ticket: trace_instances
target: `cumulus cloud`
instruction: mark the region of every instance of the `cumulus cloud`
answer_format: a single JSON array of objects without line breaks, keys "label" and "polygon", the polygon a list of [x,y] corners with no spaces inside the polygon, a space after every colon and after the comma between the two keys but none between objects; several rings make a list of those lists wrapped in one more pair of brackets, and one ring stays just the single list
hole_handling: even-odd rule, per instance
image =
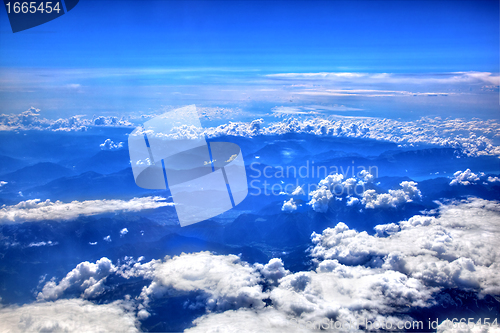
[{"label": "cumulus cloud", "polygon": [[396,225],[389,225],[376,227],[377,234],[385,237],[373,236],[350,229],[341,222],[334,228],[328,228],[321,234],[313,234],[314,247],[310,254],[319,261],[338,260],[341,264],[352,265],[368,265],[387,270],[394,270],[421,281],[428,286],[469,289],[487,294],[500,295],[499,261],[500,253],[494,241],[500,237],[500,203],[479,199],[469,199],[469,200],[441,206],[439,217],[417,215]]},{"label": "cumulus cloud", "polygon": [[263,308],[265,295],[260,284],[262,277],[251,265],[241,261],[239,257],[232,255],[214,255],[208,252],[182,254],[155,264],[153,273],[153,282],[142,290],[140,297],[146,306],[152,298],[186,294],[190,292],[200,292],[205,300],[202,304],[190,304],[189,307],[194,308],[201,306],[214,310],[221,310],[236,309],[242,307]]},{"label": "cumulus cloud", "polygon": [[[360,138],[394,142],[403,146],[434,145],[459,149],[463,153],[470,156],[491,155],[500,155],[500,147],[493,142],[500,136],[500,123],[495,120],[480,120],[475,118],[471,120],[459,119],[446,119],[425,117],[414,121],[404,121],[365,117],[345,117],[339,116],[325,117],[319,116],[303,119],[293,116],[286,119],[263,126],[264,119],[256,119],[250,122],[231,122],[214,127],[205,128],[202,132],[199,128],[187,126],[175,127],[172,133],[155,133],[171,138],[192,138],[205,136],[211,138],[222,136],[236,136],[251,137],[257,135],[281,135],[291,133],[303,133],[324,136]],[[0,130],[28,130],[32,129],[61,131],[84,130],[88,127],[93,126],[130,127],[134,125],[126,119],[113,117],[94,116],[90,119],[77,116],[54,121],[41,118],[39,109],[32,108],[18,115],[0,115]],[[489,75],[477,76],[470,74],[469,78],[478,79],[482,76],[486,81]],[[464,136],[463,132],[470,133]]]},{"label": "cumulus cloud", "polygon": [[283,261],[279,258],[272,258],[268,263],[264,265],[260,264],[256,264],[256,267],[260,272],[267,282],[273,284],[277,284],[279,280],[291,272],[285,269]]},{"label": "cumulus cloud", "polygon": [[119,149],[123,147],[123,142],[116,143],[110,139],[106,139],[104,143],[100,144],[101,151],[102,150],[114,150]]},{"label": "cumulus cloud", "polygon": [[298,196],[305,195],[305,194],[304,190],[302,186],[297,186],[293,192],[290,194],[293,196]]},{"label": "cumulus cloud", "polygon": [[500,178],[498,177],[493,177],[489,176],[487,180],[489,181],[487,182],[500,182]]},{"label": "cumulus cloud", "polygon": [[329,260],[321,263],[315,271],[301,272],[289,275],[280,280],[280,285],[271,291],[270,296],[274,306],[290,316],[312,322],[319,322],[327,318],[334,318],[347,321],[353,318],[357,321],[364,317],[370,320],[386,316],[385,320],[390,320],[391,313],[404,312],[407,307],[427,307],[433,304],[432,294],[437,290],[432,287],[427,287],[420,281],[395,271],[387,271],[359,266],[345,266],[334,260]]},{"label": "cumulus cloud", "polygon": [[[39,294],[39,300],[56,299],[77,293],[82,298],[91,298],[106,291],[105,279],[113,273],[125,278],[140,277],[151,281],[133,301],[137,319],[142,320],[150,316],[151,301],[173,296],[198,294],[194,301],[185,302],[186,310],[204,308],[206,313],[195,320],[189,332],[215,331],[220,332],[248,331],[291,332],[311,331],[310,324],[318,325],[332,318],[337,321],[361,323],[365,320],[390,323],[394,328],[412,319],[406,312],[410,309],[428,308],[437,304],[436,295],[445,288],[457,288],[476,292],[480,294],[500,295],[500,253],[495,240],[500,238],[500,203],[475,198],[440,205],[438,216],[416,215],[405,221],[376,226],[374,235],[353,230],[343,223],[312,236],[313,245],[309,251],[314,265],[314,270],[293,273],[285,269],[283,261],[278,258],[271,259],[267,264],[250,265],[234,255],[218,255],[207,252],[191,253],[143,263],[125,257],[125,263],[114,265],[104,257],[95,263],[82,262],[58,283],[54,280],[47,282]],[[361,324],[360,330],[366,328]]]},{"label": "cumulus cloud", "polygon": [[[482,120],[446,119],[425,117],[414,121],[401,121],[397,120],[363,117],[344,117],[338,116],[325,118],[319,117],[303,119],[292,117],[277,122],[273,122],[263,128],[259,119],[259,131],[255,131],[253,123],[235,122],[205,129],[203,134],[208,137],[229,136],[238,136],[251,137],[257,135],[281,135],[291,133],[302,133],[323,136],[359,138],[393,142],[403,146],[434,145],[458,149],[463,153],[470,156],[491,155],[500,155],[500,147],[494,143],[500,131],[500,123],[494,120]],[[464,131],[470,134],[464,137]]]},{"label": "cumulus cloud", "polygon": [[469,169],[468,169],[464,171],[458,171],[454,173],[454,178],[450,183],[450,185],[470,185],[476,182],[480,179],[478,175],[474,173]]},{"label": "cumulus cloud", "polygon": [[347,206],[353,206],[359,203],[363,204],[367,208],[394,208],[405,203],[421,199],[421,192],[417,187],[417,183],[412,181],[404,181],[400,183],[401,189],[393,190],[389,190],[388,193],[378,193],[373,189],[366,190],[365,185],[372,182],[374,178],[369,172],[365,171],[360,175],[361,179],[353,178],[344,179],[343,174],[335,174],[329,175],[318,183],[318,189],[309,193],[310,200],[307,204],[311,206],[317,212],[323,213],[327,212],[330,201],[335,197],[339,199],[346,196],[346,202]]},{"label": "cumulus cloud", "polygon": [[124,228],[120,230],[120,237],[122,237],[128,233],[129,232],[127,228]]},{"label": "cumulus cloud", "polygon": [[18,306],[0,307],[0,320],[2,328],[5,332],[92,332],[139,332],[139,325],[134,313],[129,311],[123,301],[117,301],[112,303],[99,305],[80,299],[71,299],[69,300],[60,300],[53,302],[40,302]]},{"label": "cumulus cloud", "polygon": [[421,198],[421,191],[416,187],[417,183],[410,181],[404,181],[399,184],[403,189],[393,190],[389,190],[388,193],[383,193],[381,194],[372,189],[364,191],[362,195],[362,202],[366,208],[381,208],[396,207],[401,204],[414,201]]},{"label": "cumulus cloud", "polygon": [[307,204],[311,206],[314,211],[321,213],[325,213],[328,209],[328,205],[330,201],[333,197],[333,195],[329,189],[325,187],[322,187],[312,192],[308,195],[310,195],[311,199]]},{"label": "cumulus cloud", "polygon": [[361,200],[355,197],[348,197],[346,204],[348,206],[353,206],[359,203],[360,201]]},{"label": "cumulus cloud", "polygon": [[284,202],[281,210],[285,212],[292,212],[296,210],[297,210],[297,206],[293,199],[293,198],[289,200]]},{"label": "cumulus cloud", "polygon": [[116,271],[116,268],[108,258],[103,257],[95,263],[91,263],[86,261],[79,264],[58,283],[53,280],[46,283],[41,292],[38,293],[37,300],[55,300],[61,298],[66,293],[81,293],[81,297],[86,298],[95,298],[104,292],[107,288],[104,284],[107,277],[112,273]]},{"label": "cumulus cloud", "polygon": [[359,172],[359,176],[361,177],[364,182],[369,183],[373,182],[373,181],[375,177],[369,172],[365,170],[363,170]]},{"label": "cumulus cloud", "polygon": [[48,220],[71,220],[83,215],[92,215],[124,211],[127,212],[134,212],[149,209],[153,209],[173,205],[173,203],[164,202],[165,198],[159,197],[143,197],[141,198],[134,198],[128,201],[122,200],[99,200],[75,201],[68,203],[64,203],[60,201],[52,202],[48,199],[45,202],[38,199],[23,201],[15,205],[9,206],[3,205],[0,209],[0,223],[15,223],[30,222]]},{"label": "cumulus cloud", "polygon": [[40,130],[63,131],[86,131],[88,127],[95,126],[127,127],[133,125],[128,120],[110,116],[94,116],[90,119],[79,116],[73,116],[66,119],[49,120],[41,116],[41,110],[34,107],[31,107],[30,109],[19,114],[12,114],[8,115],[4,114],[0,114],[0,131],[7,130]]}]

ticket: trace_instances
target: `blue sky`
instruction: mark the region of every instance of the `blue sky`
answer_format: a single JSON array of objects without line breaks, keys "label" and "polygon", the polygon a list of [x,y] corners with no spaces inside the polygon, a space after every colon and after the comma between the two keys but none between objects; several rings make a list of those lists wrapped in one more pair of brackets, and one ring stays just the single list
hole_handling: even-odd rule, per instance
[{"label": "blue sky", "polygon": [[[59,18],[38,27],[12,34],[5,10],[0,13],[0,113],[20,113],[32,106],[42,109],[44,116],[54,118],[80,114],[106,114],[121,115],[158,112],[169,106],[196,104],[202,106],[240,108],[250,117],[269,112],[276,107],[311,109],[311,105],[319,105],[338,114],[401,118],[416,118],[426,116],[499,118],[499,1],[349,1],[293,1],[81,1],[73,10]],[[362,76],[275,77],[268,74],[320,72],[362,73]],[[341,92],[337,90],[358,90],[356,94]],[[386,76],[371,75],[377,73],[391,73]]]},{"label": "blue sky", "polygon": [[58,19],[26,31],[12,34],[5,11],[0,14],[1,23],[0,66],[5,67],[15,66],[26,67],[162,67],[171,68],[188,67],[247,68],[270,70],[317,71],[410,72],[489,71],[498,73],[499,59],[499,12],[498,1],[387,1],[321,2],[281,1],[205,1],[91,1],[81,0],[75,9]]}]

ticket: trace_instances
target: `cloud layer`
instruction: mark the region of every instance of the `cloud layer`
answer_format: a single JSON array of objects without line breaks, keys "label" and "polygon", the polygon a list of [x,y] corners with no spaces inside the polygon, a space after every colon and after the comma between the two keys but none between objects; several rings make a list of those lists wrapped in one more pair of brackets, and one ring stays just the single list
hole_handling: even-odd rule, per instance
[{"label": "cloud layer", "polygon": [[70,220],[75,219],[80,216],[84,216],[124,211],[127,212],[134,212],[149,209],[153,209],[173,205],[173,203],[165,202],[165,198],[159,197],[144,197],[140,198],[134,198],[128,201],[122,200],[101,200],[73,201],[69,203],[64,203],[60,201],[52,202],[48,199],[44,202],[39,199],[27,200],[11,206],[2,206],[0,209],[0,223],[12,223],[33,222],[47,220]]},{"label": "cloud layer", "polygon": [[[500,251],[495,241],[500,238],[500,202],[471,198],[467,200],[449,202],[441,205],[437,216],[416,215],[405,221],[375,227],[376,235],[356,231],[341,222],[319,234],[313,233],[312,238],[313,245],[308,252],[314,266],[312,270],[293,273],[284,268],[284,262],[278,258],[271,259],[267,264],[248,264],[235,255],[219,255],[208,252],[189,253],[143,263],[126,257],[124,262],[114,265],[109,259],[103,258],[94,263],[82,262],[58,282],[51,280],[45,283],[38,296],[38,302],[22,307],[0,308],[0,319],[4,319],[10,326],[36,330],[42,327],[70,327],[66,319],[82,311],[91,314],[99,310],[103,314],[89,321],[87,325],[104,325],[100,319],[116,320],[114,315],[122,316],[124,330],[135,331],[138,322],[155,314],[155,301],[168,301],[172,297],[186,296],[185,311],[204,308],[205,314],[195,320],[187,332],[257,332],[307,332],[330,320],[357,324],[351,331],[360,331],[366,328],[365,320],[379,322],[397,328],[414,319],[406,313],[411,309],[424,309],[439,304],[436,295],[447,288],[455,288],[484,295],[500,295]],[[106,281],[113,274],[126,279],[141,278],[149,280],[137,297],[102,305],[96,305],[87,301],[107,292]],[[77,295],[78,299],[60,300]],[[28,321],[21,319],[28,315],[32,318]],[[54,319],[47,323],[50,313]],[[86,315],[81,315],[82,320],[87,320]],[[439,330],[445,332],[444,324]]]},{"label": "cloud layer", "polygon": [[[371,139],[392,142],[405,146],[435,145],[460,149],[466,154],[471,156],[486,155],[495,155],[500,156],[500,147],[493,142],[500,137],[500,123],[494,119],[484,120],[477,119],[467,120],[459,118],[453,119],[430,118],[426,117],[413,121],[403,121],[379,118],[361,117],[346,117],[336,116],[324,117],[317,114],[312,117],[292,117],[276,122],[272,122],[263,127],[264,119],[256,119],[250,122],[231,122],[214,127],[208,127],[202,133],[188,126],[180,126],[171,133],[158,133],[158,135],[174,138],[190,138],[204,135],[210,138],[222,136],[237,136],[252,137],[258,135],[279,135],[291,133],[300,133],[324,136]],[[38,109],[33,108],[18,115],[0,115],[0,130],[46,130],[61,131],[84,130],[91,126],[133,127],[132,123],[126,119],[119,119],[115,117],[94,116],[90,119],[75,116],[67,119],[49,120],[41,117]]]},{"label": "cloud layer", "polygon": [[104,332],[139,332],[138,327],[138,321],[134,313],[128,312],[126,303],[122,301],[117,301],[112,303],[99,305],[80,299],[71,299],[67,300],[60,300],[53,302],[45,302],[28,304],[21,306],[0,307],[0,320],[3,332]]}]

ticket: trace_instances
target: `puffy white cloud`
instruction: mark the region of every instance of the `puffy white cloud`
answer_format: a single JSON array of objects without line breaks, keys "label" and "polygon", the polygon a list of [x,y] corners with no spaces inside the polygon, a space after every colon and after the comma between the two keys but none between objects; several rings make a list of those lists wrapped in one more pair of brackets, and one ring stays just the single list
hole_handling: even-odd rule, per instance
[{"label": "puffy white cloud", "polygon": [[[372,189],[365,190],[365,185],[369,182],[373,182],[373,177],[369,172],[365,172],[360,176],[364,179],[349,178],[344,180],[343,174],[335,174],[329,175],[318,183],[318,189],[309,193],[311,199],[307,204],[311,206],[317,212],[325,213],[328,209],[329,203],[334,196],[340,200],[342,196],[347,195],[346,206],[352,206],[361,202],[367,208],[382,208],[395,207],[408,202],[421,199],[421,192],[417,187],[417,183],[410,181],[404,181],[399,184],[403,189],[391,190],[386,193],[378,193]],[[361,194],[361,199],[355,196]]]},{"label": "puffy white cloud", "polygon": [[379,237],[385,237],[385,236],[393,234],[399,231],[400,229],[399,225],[395,223],[389,223],[391,224],[387,224],[379,225],[375,226],[374,229],[376,231],[376,235]]},{"label": "puffy white cloud", "polygon": [[[324,136],[363,138],[393,142],[406,146],[426,145],[430,144],[440,146],[456,148],[471,156],[486,155],[500,155],[500,147],[493,142],[500,131],[500,123],[495,120],[484,120],[446,119],[425,117],[414,121],[404,121],[365,117],[344,117],[338,116],[326,118],[318,116],[305,119],[291,117],[278,122],[271,123],[263,128],[264,119],[258,119],[248,122],[231,122],[214,127],[207,128],[203,131],[187,126],[180,126],[171,133],[157,134],[175,138],[191,138],[203,136],[211,138],[221,136],[238,136],[251,137],[257,135],[278,135],[290,133],[305,133]],[[24,130],[28,129],[61,131],[84,130],[90,126],[99,126],[130,127],[134,125],[126,119],[113,117],[94,116],[91,120],[76,116],[54,121],[46,119],[40,117],[40,110],[33,108],[18,115],[0,115],[0,130]],[[478,76],[470,74],[468,77],[476,79],[480,77],[488,78],[489,76]],[[464,136],[463,132],[470,133]]]},{"label": "puffy white cloud", "polygon": [[278,280],[289,274],[291,272],[284,268],[284,264],[280,258],[272,258],[268,263],[264,265],[260,264],[255,264],[256,267],[268,282],[273,284],[277,284]]},{"label": "puffy white cloud", "polygon": [[64,203],[60,201],[52,202],[48,199],[45,202],[38,199],[23,201],[15,205],[9,206],[3,205],[0,209],[0,223],[11,223],[28,222],[48,220],[71,220],[83,215],[92,215],[124,211],[127,212],[135,212],[147,209],[153,209],[173,205],[173,203],[165,202],[165,198],[159,197],[143,197],[141,198],[134,198],[128,201],[122,200],[104,200],[73,201],[68,203]]},{"label": "puffy white cloud", "polygon": [[[319,115],[303,119],[296,117],[292,117],[263,126],[263,119],[258,119],[251,122],[231,122],[214,127],[208,127],[202,131],[198,128],[186,126],[181,126],[168,133],[155,133],[155,135],[174,139],[181,138],[195,138],[205,136],[209,138],[215,138],[221,136],[235,136],[252,137],[258,135],[282,135],[290,133],[302,133],[323,136],[359,138],[393,142],[403,146],[434,145],[458,149],[469,156],[490,155],[500,155],[500,147],[494,143],[500,131],[500,123],[495,120],[483,120],[446,119],[425,117],[414,121],[404,121],[365,117],[344,117],[340,116],[324,117]],[[464,131],[470,134],[463,136]],[[140,131],[140,135],[145,133]]]},{"label": "puffy white cloud", "polygon": [[293,192],[290,194],[293,196],[300,196],[305,195],[305,193],[302,186],[297,186]]},{"label": "puffy white cloud", "polygon": [[139,332],[139,325],[134,313],[127,310],[127,306],[122,301],[118,301],[108,304],[97,305],[81,299],[72,299],[68,300],[60,300],[53,302],[38,302],[21,306],[0,307],[0,321],[3,332],[78,332],[135,332]]},{"label": "puffy white cloud", "polygon": [[354,197],[348,197],[346,205],[349,206],[353,206],[359,203],[361,201],[358,198]]},{"label": "puffy white cloud", "polygon": [[369,235],[365,232],[359,232],[350,229],[341,222],[336,227],[326,229],[321,235],[313,234],[314,247],[311,251],[311,255],[318,260],[338,260],[341,264],[356,265],[370,265],[374,267],[401,272],[430,286],[470,289],[496,295],[500,294],[500,251],[495,244],[500,235],[500,203],[479,199],[472,199],[465,201],[441,206],[439,218],[418,215],[399,223],[400,230],[393,225],[377,226],[377,233],[388,234],[383,238]]},{"label": "puffy white cloud", "polygon": [[319,182],[319,187],[325,187],[329,189],[335,189],[336,186],[341,185],[342,185],[342,181],[344,177],[342,174],[340,174],[336,173],[338,174],[329,175],[324,179]]},{"label": "puffy white cloud", "polygon": [[500,178],[498,177],[493,177],[489,176],[487,180],[489,181],[487,182],[500,182]]},{"label": "puffy white cloud", "polygon": [[102,150],[113,150],[118,149],[123,147],[123,142],[116,143],[110,139],[106,139],[104,143],[100,144],[101,151]]},{"label": "puffy white cloud", "polygon": [[362,195],[362,202],[366,208],[381,208],[396,207],[404,203],[411,202],[414,200],[417,200],[421,198],[421,191],[417,187],[417,183],[410,181],[404,181],[399,184],[403,189],[393,190],[389,190],[388,193],[383,193],[381,194],[372,189],[364,191]]},{"label": "puffy white cloud", "polygon": [[[233,122],[215,127],[205,129],[204,134],[208,137],[215,137],[229,135],[251,137],[255,135],[280,135],[290,133],[304,133],[322,136],[344,137],[372,139],[376,140],[394,142],[403,146],[434,145],[459,149],[464,153],[471,156],[486,155],[500,155],[500,147],[494,144],[494,140],[500,131],[500,123],[494,120],[483,120],[445,119],[424,117],[415,121],[402,121],[387,119],[360,117],[345,117],[337,116],[328,118],[318,117],[303,119],[291,117],[278,122],[274,122],[265,127],[260,126],[257,133],[250,123],[238,122]],[[464,137],[464,132],[471,133]]]},{"label": "puffy white cloud", "polygon": [[242,307],[252,307],[256,309],[264,307],[263,299],[266,298],[259,283],[262,278],[255,268],[246,263],[241,261],[239,257],[232,255],[214,255],[208,252],[201,252],[190,254],[182,254],[155,264],[153,273],[153,282],[142,290],[140,297],[146,306],[152,298],[160,298],[165,296],[185,294],[191,292],[201,292],[204,299],[203,304],[190,304],[189,307],[197,307],[202,306],[208,309],[221,310],[236,309]]},{"label": "puffy white cloud", "polygon": [[478,175],[474,173],[469,169],[468,169],[464,171],[458,171],[454,173],[454,178],[450,183],[450,185],[470,185],[476,182],[480,179]]},{"label": "puffy white cloud", "polygon": [[52,120],[41,117],[40,109],[32,107],[30,109],[19,114],[0,115],[0,131],[5,130],[40,130],[63,131],[84,131],[91,126],[101,126],[124,127],[132,126],[132,123],[124,119],[120,119],[110,116],[95,116],[91,119],[87,119],[80,116],[73,116],[66,119],[62,119]]},{"label": "puffy white cloud", "polygon": [[346,322],[370,320],[385,323],[392,323],[393,327],[413,319],[404,313],[410,308],[426,308],[436,304],[435,295],[444,288],[456,288],[475,291],[483,294],[500,295],[500,253],[495,240],[500,238],[500,202],[478,199],[470,199],[439,206],[439,216],[416,215],[405,221],[375,227],[376,236],[350,229],[343,223],[312,236],[314,246],[309,250],[315,266],[315,270],[292,273],[285,269],[282,259],[275,258],[264,264],[249,265],[233,255],[217,255],[206,252],[188,254],[142,263],[126,257],[124,264],[115,266],[101,258],[105,267],[99,274],[98,264],[82,263],[58,283],[50,281],[43,288],[42,295],[68,295],[72,289],[82,296],[98,294],[107,275],[116,274],[125,278],[136,277],[153,280],[133,302],[142,302],[133,308],[140,320],[150,317],[148,310],[152,299],[198,293],[196,300],[185,304],[186,309],[206,308],[206,314],[196,319],[188,332],[233,332],[237,331],[302,332],[312,331],[309,324],[318,325],[330,319]]},{"label": "puffy white cloud", "polygon": [[5,181],[4,181],[0,181],[0,187],[4,186],[5,185],[9,183]]},{"label": "puffy white cloud", "polygon": [[348,266],[340,264],[337,260],[326,260],[317,266],[316,271],[300,272],[286,276],[280,280],[279,286],[271,290],[270,297],[275,307],[290,316],[313,322],[319,322],[326,318],[334,318],[341,320],[366,318],[372,320],[378,316],[387,316],[393,313],[402,312],[409,307],[427,307],[433,304],[432,294],[438,289],[426,286],[417,279],[409,277],[400,272],[389,270],[376,269],[359,266]]},{"label": "puffy white cloud", "polygon": [[328,209],[328,205],[330,201],[333,197],[333,195],[329,189],[325,187],[322,187],[312,192],[308,195],[312,198],[311,199],[307,204],[311,206],[314,211],[321,213],[325,213]]},{"label": "puffy white cloud", "polygon": [[127,228],[124,228],[120,230],[120,237],[122,237],[128,233],[129,232]]},{"label": "puffy white cloud", "polygon": [[281,210],[285,212],[292,212],[296,210],[297,210],[297,206],[293,199],[293,198],[289,200],[284,202]]},{"label": "puffy white cloud", "polygon": [[88,298],[95,298],[104,292],[107,288],[104,284],[106,278],[117,270],[116,268],[108,258],[103,257],[95,263],[91,263],[86,261],[79,264],[71,271],[57,284],[53,279],[45,284],[41,292],[38,293],[37,300],[55,300],[62,297],[67,293],[81,293],[81,297]]},{"label": "puffy white cloud", "polygon": [[375,177],[369,172],[365,170],[363,170],[359,172],[359,176],[362,177],[362,180],[367,183],[372,183]]}]

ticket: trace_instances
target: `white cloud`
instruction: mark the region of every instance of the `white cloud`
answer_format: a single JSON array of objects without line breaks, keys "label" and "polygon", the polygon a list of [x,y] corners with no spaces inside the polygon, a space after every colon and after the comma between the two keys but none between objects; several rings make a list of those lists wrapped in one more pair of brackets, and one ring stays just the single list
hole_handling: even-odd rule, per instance
[{"label": "white cloud", "polygon": [[[427,308],[436,304],[435,295],[446,287],[474,291],[483,294],[500,295],[500,249],[495,245],[500,236],[500,202],[477,199],[470,199],[439,206],[439,216],[416,215],[408,220],[375,227],[376,236],[353,230],[342,223],[312,236],[313,246],[310,251],[315,270],[292,273],[285,269],[282,259],[275,258],[264,264],[249,265],[233,255],[217,255],[207,252],[193,253],[142,263],[140,259],[125,258],[125,264],[115,266],[104,257],[94,264],[86,262],[80,264],[58,283],[50,281],[45,284],[39,299],[56,299],[76,292],[82,297],[92,297],[104,291],[106,278],[112,273],[126,278],[137,277],[152,280],[134,301],[133,309],[141,321],[149,316],[150,300],[198,293],[196,300],[185,304],[187,310],[197,308],[206,308],[206,314],[196,319],[188,332],[227,332],[242,331],[295,332],[310,331],[308,323],[318,324],[331,317],[340,322],[366,320],[391,323],[395,326],[413,319],[404,313],[410,308]],[[264,306],[264,300],[270,300],[270,306]]]},{"label": "white cloud", "polygon": [[106,139],[104,143],[100,144],[101,151],[102,150],[112,150],[119,149],[123,147],[123,142],[116,143],[110,139]]},{"label": "white cloud", "polygon": [[120,237],[122,237],[128,233],[129,232],[127,228],[124,228],[120,230]]},{"label": "white cloud", "polygon": [[488,182],[500,182],[500,178],[498,177],[493,177],[489,176],[488,178]]},{"label": "white cloud", "polygon": [[[381,208],[396,207],[405,203],[421,199],[421,192],[417,187],[417,183],[410,181],[404,181],[399,184],[403,189],[391,190],[386,193],[378,193],[372,189],[365,190],[365,185],[373,181],[374,177],[368,172],[361,173],[362,181],[355,178],[349,178],[345,180],[343,174],[337,174],[329,175],[318,183],[318,189],[309,193],[311,199],[307,204],[311,206],[317,212],[325,213],[328,209],[329,203],[334,196],[340,201],[344,195],[347,195],[346,206],[352,206],[361,202],[367,208]],[[357,186],[363,190],[360,194]],[[354,196],[359,194],[361,198]]]},{"label": "white cloud", "polygon": [[384,237],[388,235],[391,235],[401,230],[398,224],[394,223],[390,223],[388,224],[378,225],[374,227],[375,232],[376,230],[376,235],[379,237]]},{"label": "white cloud", "polygon": [[[255,131],[251,123],[235,122],[205,129],[204,134],[208,137],[215,137],[228,135],[250,137],[257,135],[281,135],[289,133],[304,133],[322,136],[344,137],[369,139],[392,142],[405,146],[432,145],[455,148],[470,156],[487,155],[500,155],[500,147],[493,142],[499,136],[500,124],[495,120],[483,120],[445,119],[424,117],[414,121],[404,121],[365,117],[349,117],[335,116],[326,118],[318,117],[303,119],[291,117],[282,121],[270,123],[266,128],[259,125],[259,131]],[[189,133],[181,133],[180,136],[185,136]],[[179,129],[179,131],[186,131],[186,129]],[[201,135],[200,133],[190,135]],[[464,132],[469,134],[464,136]]]},{"label": "white cloud", "polygon": [[311,206],[314,211],[321,213],[325,213],[328,209],[328,205],[330,201],[333,197],[333,195],[329,189],[325,187],[322,187],[314,191],[310,192],[309,197],[310,195],[311,199],[307,204]]},{"label": "white cloud", "polygon": [[75,201],[68,203],[64,203],[60,201],[52,202],[48,199],[45,202],[38,199],[23,201],[15,205],[9,206],[4,205],[0,209],[0,223],[17,223],[50,220],[71,220],[83,215],[92,215],[124,211],[127,212],[135,212],[147,209],[152,209],[174,205],[164,201],[165,199],[161,197],[143,197],[141,198],[134,198],[128,201],[122,200],[99,200]]},{"label": "white cloud", "polygon": [[279,258],[272,258],[268,263],[264,265],[260,264],[255,264],[256,267],[268,282],[273,284],[277,284],[279,280],[290,273],[290,271],[286,270],[284,267],[283,261]]},{"label": "white cloud", "polygon": [[363,192],[362,197],[363,197],[362,202],[366,208],[386,208],[391,207],[395,208],[399,205],[416,200],[421,199],[421,191],[416,187],[417,183],[410,181],[403,181],[400,185],[403,189],[393,190],[389,190],[388,193],[376,193],[376,191],[371,189]]},{"label": "white cloud", "polygon": [[450,183],[450,185],[470,185],[474,183],[475,182],[479,181],[479,176],[474,173],[469,169],[468,169],[464,171],[458,171],[454,173],[454,178]]},{"label": "white cloud", "polygon": [[300,272],[286,276],[280,280],[280,285],[272,290],[270,296],[274,306],[288,315],[309,321],[317,322],[325,318],[347,319],[349,317],[361,318],[359,317],[375,318],[379,315],[385,316],[392,313],[403,312],[409,307],[427,307],[433,304],[432,295],[436,288],[426,286],[420,281],[395,271],[387,271],[359,266],[349,266],[343,265],[334,260],[321,262],[316,271]]},{"label": "white cloud", "polygon": [[60,300],[53,302],[40,302],[18,306],[0,307],[0,320],[2,328],[4,332],[100,332],[139,332],[138,327],[138,322],[133,313],[126,310],[127,308],[123,302],[119,301],[108,304],[97,305],[81,299],[71,299],[69,300]]},{"label": "white cloud", "polygon": [[62,119],[52,120],[41,117],[40,109],[32,107],[30,109],[19,114],[12,114],[8,115],[2,114],[0,116],[0,131],[13,130],[40,130],[63,131],[86,131],[87,127],[94,126],[128,127],[133,125],[129,121],[110,116],[94,116],[90,119],[83,118],[82,116],[73,116],[66,119]]},{"label": "white cloud", "polygon": [[441,206],[439,218],[417,215],[408,220],[399,223],[400,232],[394,225],[376,227],[378,233],[386,231],[388,236],[383,238],[349,229],[345,224],[340,223],[334,228],[328,228],[320,235],[314,234],[312,239],[315,245],[310,254],[319,261],[336,260],[343,264],[352,265],[368,265],[401,272],[430,286],[470,289],[496,295],[500,294],[500,251],[496,245],[496,239],[500,238],[500,203],[479,199],[470,200]]},{"label": "white cloud", "polygon": [[148,287],[144,287],[140,296],[146,306],[151,298],[160,298],[166,296],[185,294],[191,292],[203,292],[204,301],[200,304],[190,304],[189,307],[194,308],[202,306],[208,309],[221,310],[236,309],[242,307],[252,307],[256,309],[264,307],[264,301],[265,295],[260,284],[262,278],[255,268],[246,263],[241,261],[239,257],[232,255],[214,255],[208,252],[200,252],[191,254],[182,254],[155,264],[153,274],[153,281]]},{"label": "white cloud", "polygon": [[302,186],[297,186],[293,192],[292,191],[291,196],[301,196],[305,195],[305,193]]},{"label": "white cloud", "polygon": [[104,284],[105,280],[110,274],[115,272],[117,269],[108,258],[103,257],[95,263],[91,263],[86,261],[79,264],[58,283],[53,280],[50,281],[45,284],[41,292],[38,293],[37,300],[55,300],[64,296],[66,292],[73,293],[81,293],[80,297],[87,298],[95,298],[104,292],[107,288]]},{"label": "white cloud", "polygon": [[352,206],[357,204],[361,201],[358,198],[354,197],[349,197],[346,204],[348,206]]},{"label": "white cloud", "polygon": [[233,333],[238,332],[245,333],[266,332],[287,333],[304,332],[308,331],[301,328],[297,325],[291,324],[290,319],[283,313],[271,307],[267,307],[258,311],[244,308],[236,310],[231,310],[220,313],[213,313],[207,314],[196,319],[193,323],[195,326],[184,331],[187,333],[208,333]]},{"label": "white cloud", "polygon": [[[174,132],[161,135],[173,138],[190,138],[204,136],[211,138],[222,136],[236,136],[251,137],[257,135],[280,135],[290,133],[304,133],[325,136],[359,138],[370,139],[393,142],[405,146],[434,145],[459,149],[469,156],[488,155],[500,155],[500,147],[494,143],[494,139],[500,137],[500,123],[492,119],[487,120],[445,119],[424,117],[414,121],[404,121],[365,117],[346,117],[338,116],[324,117],[319,116],[305,119],[291,117],[278,122],[271,123],[263,128],[264,119],[258,119],[248,122],[231,122],[214,127],[207,128],[202,132],[197,129],[186,126],[175,127]],[[59,131],[84,130],[88,127],[95,126],[130,127],[134,125],[127,120],[111,117],[95,116],[91,119],[85,119],[80,116],[74,116],[67,119],[61,119],[54,121],[46,119],[40,117],[40,110],[33,108],[18,115],[0,115],[0,130],[26,130],[30,129]],[[491,79],[491,73],[476,74],[472,73],[464,74],[457,73],[456,77],[463,78],[455,80],[483,80],[487,81]]]},{"label": "white cloud", "polygon": [[289,200],[284,202],[281,210],[285,212],[292,212],[297,210],[297,206],[293,199],[293,198]]},{"label": "white cloud", "polygon": [[362,177],[362,180],[367,183],[372,183],[375,177],[369,172],[365,170],[363,170],[359,172],[359,176]]},{"label": "white cloud", "polygon": [[42,242],[33,242],[28,245],[28,247],[32,247],[49,246],[54,246],[58,244],[58,242],[54,242],[50,241],[46,242],[44,241],[40,241]]},{"label": "white cloud", "polygon": [[496,85],[500,85],[500,76],[487,72],[459,72],[436,75],[424,75],[420,76],[388,73],[347,73],[321,72],[319,73],[288,73],[268,74],[267,77],[271,78],[295,80],[299,79],[302,80],[306,79],[315,81],[320,80],[336,82],[343,82],[348,81],[352,83],[363,83],[368,84],[384,83],[401,84],[408,83],[420,85],[423,84],[445,84],[445,85],[461,83],[470,83],[479,82]]}]

